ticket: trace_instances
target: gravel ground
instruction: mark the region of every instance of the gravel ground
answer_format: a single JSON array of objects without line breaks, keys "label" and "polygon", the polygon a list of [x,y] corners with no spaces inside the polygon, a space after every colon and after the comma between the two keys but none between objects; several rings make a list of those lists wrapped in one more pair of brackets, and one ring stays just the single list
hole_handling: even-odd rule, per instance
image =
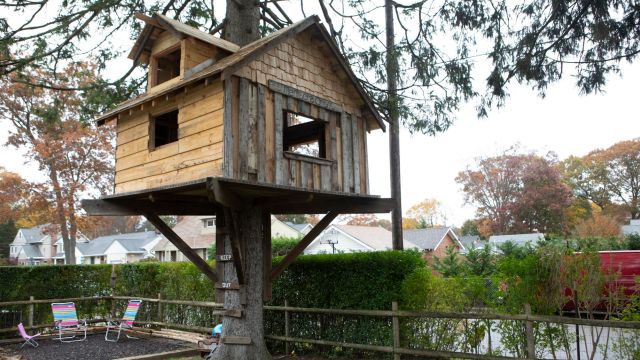
[{"label": "gravel ground", "polygon": [[137,355],[150,354],[181,349],[194,345],[183,341],[156,337],[150,337],[141,335],[140,339],[133,339],[121,338],[118,343],[108,342],[104,341],[104,334],[97,334],[93,335],[88,335],[86,341],[69,343],[63,343],[49,339],[45,339],[38,341],[40,345],[38,348],[33,348],[27,345],[20,351],[21,344],[8,345],[0,349],[0,359],[8,355],[21,355],[23,359],[30,360],[86,359],[105,360]]}]

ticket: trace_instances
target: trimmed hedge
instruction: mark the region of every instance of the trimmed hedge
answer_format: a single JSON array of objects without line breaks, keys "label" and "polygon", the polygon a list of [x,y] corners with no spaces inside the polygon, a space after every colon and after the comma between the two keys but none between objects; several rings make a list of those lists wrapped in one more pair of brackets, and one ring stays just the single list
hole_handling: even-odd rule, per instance
[{"label": "trimmed hedge", "polygon": [[[404,302],[403,284],[410,274],[426,267],[418,252],[386,252],[301,256],[284,272],[273,285],[273,297],[268,305],[283,305],[286,298],[289,305],[299,307],[347,309],[390,309],[392,301]],[[107,295],[111,293],[111,265],[71,265],[66,266],[0,267],[0,301],[25,300],[32,296],[41,299]],[[177,299],[203,301],[214,301],[214,289],[209,279],[190,263],[170,263],[146,262],[142,263],[116,265],[116,278],[115,293],[122,296],[156,297],[160,292],[165,299]],[[343,316],[322,316],[315,314],[292,314],[291,319],[291,336],[382,345],[391,345],[390,319],[382,318]],[[206,327],[212,326],[218,319],[207,310],[166,304],[164,311],[166,321]],[[266,311],[265,316],[265,330],[267,334],[284,335],[284,312]],[[78,303],[78,313],[88,317],[106,314],[111,309],[108,302],[99,303]],[[48,303],[37,307],[35,322],[49,321],[51,317]],[[139,319],[150,319],[157,315],[155,305],[146,304],[139,315]],[[322,348],[299,344],[295,348],[299,353],[308,350],[322,352]],[[270,343],[273,350],[280,351],[281,343]],[[117,304],[117,309],[124,308],[124,304]],[[274,258],[274,265],[282,259]]]}]

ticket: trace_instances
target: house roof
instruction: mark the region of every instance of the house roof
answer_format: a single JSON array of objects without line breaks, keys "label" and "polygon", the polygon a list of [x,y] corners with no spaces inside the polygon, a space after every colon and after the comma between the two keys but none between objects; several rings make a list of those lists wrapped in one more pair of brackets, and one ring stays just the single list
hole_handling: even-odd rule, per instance
[{"label": "house roof", "polygon": [[38,245],[25,245],[22,248],[22,250],[25,254],[26,259],[27,258],[43,258],[43,256],[40,250]]},{"label": "house roof", "polygon": [[432,250],[436,249],[439,244],[444,238],[447,233],[451,232],[452,236],[455,240],[459,242],[458,238],[449,227],[436,227],[432,228],[421,229],[405,230],[404,233],[404,238],[414,243],[423,250]]},{"label": "house roof", "polygon": [[[210,233],[202,234],[203,227],[202,218],[201,216],[186,216],[173,227],[173,231],[188,245],[193,249],[199,249],[208,248],[215,242],[215,233]],[[166,248],[171,242],[163,236],[159,243],[154,246],[153,251],[165,251]]]},{"label": "house roof", "polygon": [[[389,231],[381,227],[348,225],[334,225],[337,229],[363,243],[372,249],[378,251],[388,250],[392,249],[392,233]],[[404,244],[405,249],[418,248],[414,243],[405,239]]]},{"label": "house roof", "polygon": [[27,244],[37,243],[42,242],[42,239],[48,234],[44,233],[53,225],[49,224],[43,224],[30,228],[24,228],[20,230]]},{"label": "house roof", "polygon": [[489,244],[502,244],[507,242],[511,242],[518,245],[523,245],[529,242],[533,244],[537,243],[540,240],[544,238],[544,234],[540,233],[530,233],[526,234],[520,234],[498,235],[492,235],[489,239]]},{"label": "house roof", "polygon": [[296,224],[298,223],[288,222],[284,222],[286,225],[294,229],[299,232],[301,232],[309,225],[308,223]]},{"label": "house roof", "polygon": [[[131,109],[141,104],[161,96],[166,95],[176,90],[201,80],[220,74],[224,71],[234,72],[250,62],[257,56],[271,49],[279,43],[312,27],[319,31],[322,37],[329,46],[338,62],[346,73],[380,128],[384,130],[385,126],[380,115],[374,105],[372,100],[366,92],[342,55],[334,41],[320,22],[318,16],[312,16],[270,34],[240,48],[232,54],[222,59],[208,67],[176,82],[171,86],[158,91],[150,91],[134,99],[129,100],[122,103],[114,109],[102,115],[96,119],[99,125],[114,117],[120,112]],[[211,36],[192,27],[190,32],[198,32]],[[184,35],[195,36],[185,32]],[[140,38],[144,37],[143,33]]]},{"label": "house roof", "polygon": [[116,241],[122,245],[128,252],[140,252],[144,251],[143,246],[160,236],[153,231],[145,231],[147,232],[142,232],[110,235],[99,237],[87,243],[78,243],[76,246],[77,248],[83,256],[103,256],[110,245]]}]

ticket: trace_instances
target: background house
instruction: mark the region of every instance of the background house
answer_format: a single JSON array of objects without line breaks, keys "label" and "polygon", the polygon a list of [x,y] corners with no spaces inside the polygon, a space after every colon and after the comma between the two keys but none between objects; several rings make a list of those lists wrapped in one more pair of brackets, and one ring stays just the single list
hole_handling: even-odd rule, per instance
[{"label": "background house", "polygon": [[445,255],[447,247],[451,246],[459,252],[465,249],[458,237],[450,227],[435,227],[433,228],[406,230],[404,232],[404,238],[417,246],[421,250],[424,252],[426,258],[430,258],[434,256],[441,257]]},{"label": "background house", "polygon": [[[173,231],[181,237],[187,245],[194,249],[197,254],[204,259],[208,259],[208,255],[209,248],[215,243],[215,217],[189,216],[180,218],[177,224],[173,227]],[[156,259],[163,262],[189,261],[170,241],[163,236],[160,239],[153,249]]]},{"label": "background house", "polygon": [[285,222],[281,221],[274,216],[271,216],[271,234],[272,238],[277,237],[298,238],[303,236],[302,230],[307,226],[311,226],[308,224],[295,224],[291,222]]},{"label": "background house", "polygon": [[507,242],[510,242],[516,245],[520,246],[524,246],[528,243],[535,245],[539,241],[544,239],[544,234],[540,233],[530,233],[526,234],[520,234],[498,235],[493,235],[489,237],[488,243],[493,249],[497,249],[501,245]]},{"label": "background house", "polygon": [[471,249],[483,249],[486,244],[486,242],[481,240],[479,236],[477,235],[467,235],[465,236],[460,236],[458,237],[460,242],[463,246],[461,253],[465,253],[465,254]]},{"label": "background house", "polygon": [[[381,227],[345,225],[331,225],[314,240],[305,250],[305,254],[334,253],[366,252],[371,251],[383,251],[392,249],[392,237],[391,232]],[[415,244],[405,240],[404,244],[405,249],[418,248]]]},{"label": "background house", "polygon": [[153,257],[152,249],[161,239],[160,235],[153,231],[131,233],[103,236],[86,243],[77,244],[76,257],[81,264],[108,264],[133,263],[149,257]]},{"label": "background house", "polygon": [[[311,224],[307,223],[301,223],[301,224],[290,222],[284,222],[285,224],[299,232],[300,234],[305,235],[311,230],[313,226]],[[273,235],[273,230],[272,232],[272,237]]]},{"label": "background house", "polygon": [[[14,259],[18,264],[23,265],[56,264],[65,264],[65,257],[63,251],[63,242],[59,234],[58,226],[54,224],[44,224],[29,228],[23,228],[19,229],[13,241],[10,245],[10,258]],[[81,244],[89,241],[84,235],[78,232],[77,237],[77,244]]]},{"label": "background house", "polygon": [[621,228],[622,234],[625,236],[636,234],[640,235],[640,219],[631,219],[629,225],[623,225]]}]

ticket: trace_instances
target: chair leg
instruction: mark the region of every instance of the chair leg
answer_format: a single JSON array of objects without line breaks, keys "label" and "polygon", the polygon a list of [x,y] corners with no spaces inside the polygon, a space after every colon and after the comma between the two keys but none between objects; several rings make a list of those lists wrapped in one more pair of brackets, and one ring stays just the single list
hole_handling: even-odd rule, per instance
[{"label": "chair leg", "polygon": [[[119,340],[120,334],[120,330],[118,330],[118,332],[117,336],[115,340],[111,339],[108,338],[109,332],[110,331],[113,329],[115,329],[115,326],[111,325],[107,325],[107,331],[105,334],[105,340],[111,342],[116,342]],[[120,326],[117,327],[120,329]]]}]

